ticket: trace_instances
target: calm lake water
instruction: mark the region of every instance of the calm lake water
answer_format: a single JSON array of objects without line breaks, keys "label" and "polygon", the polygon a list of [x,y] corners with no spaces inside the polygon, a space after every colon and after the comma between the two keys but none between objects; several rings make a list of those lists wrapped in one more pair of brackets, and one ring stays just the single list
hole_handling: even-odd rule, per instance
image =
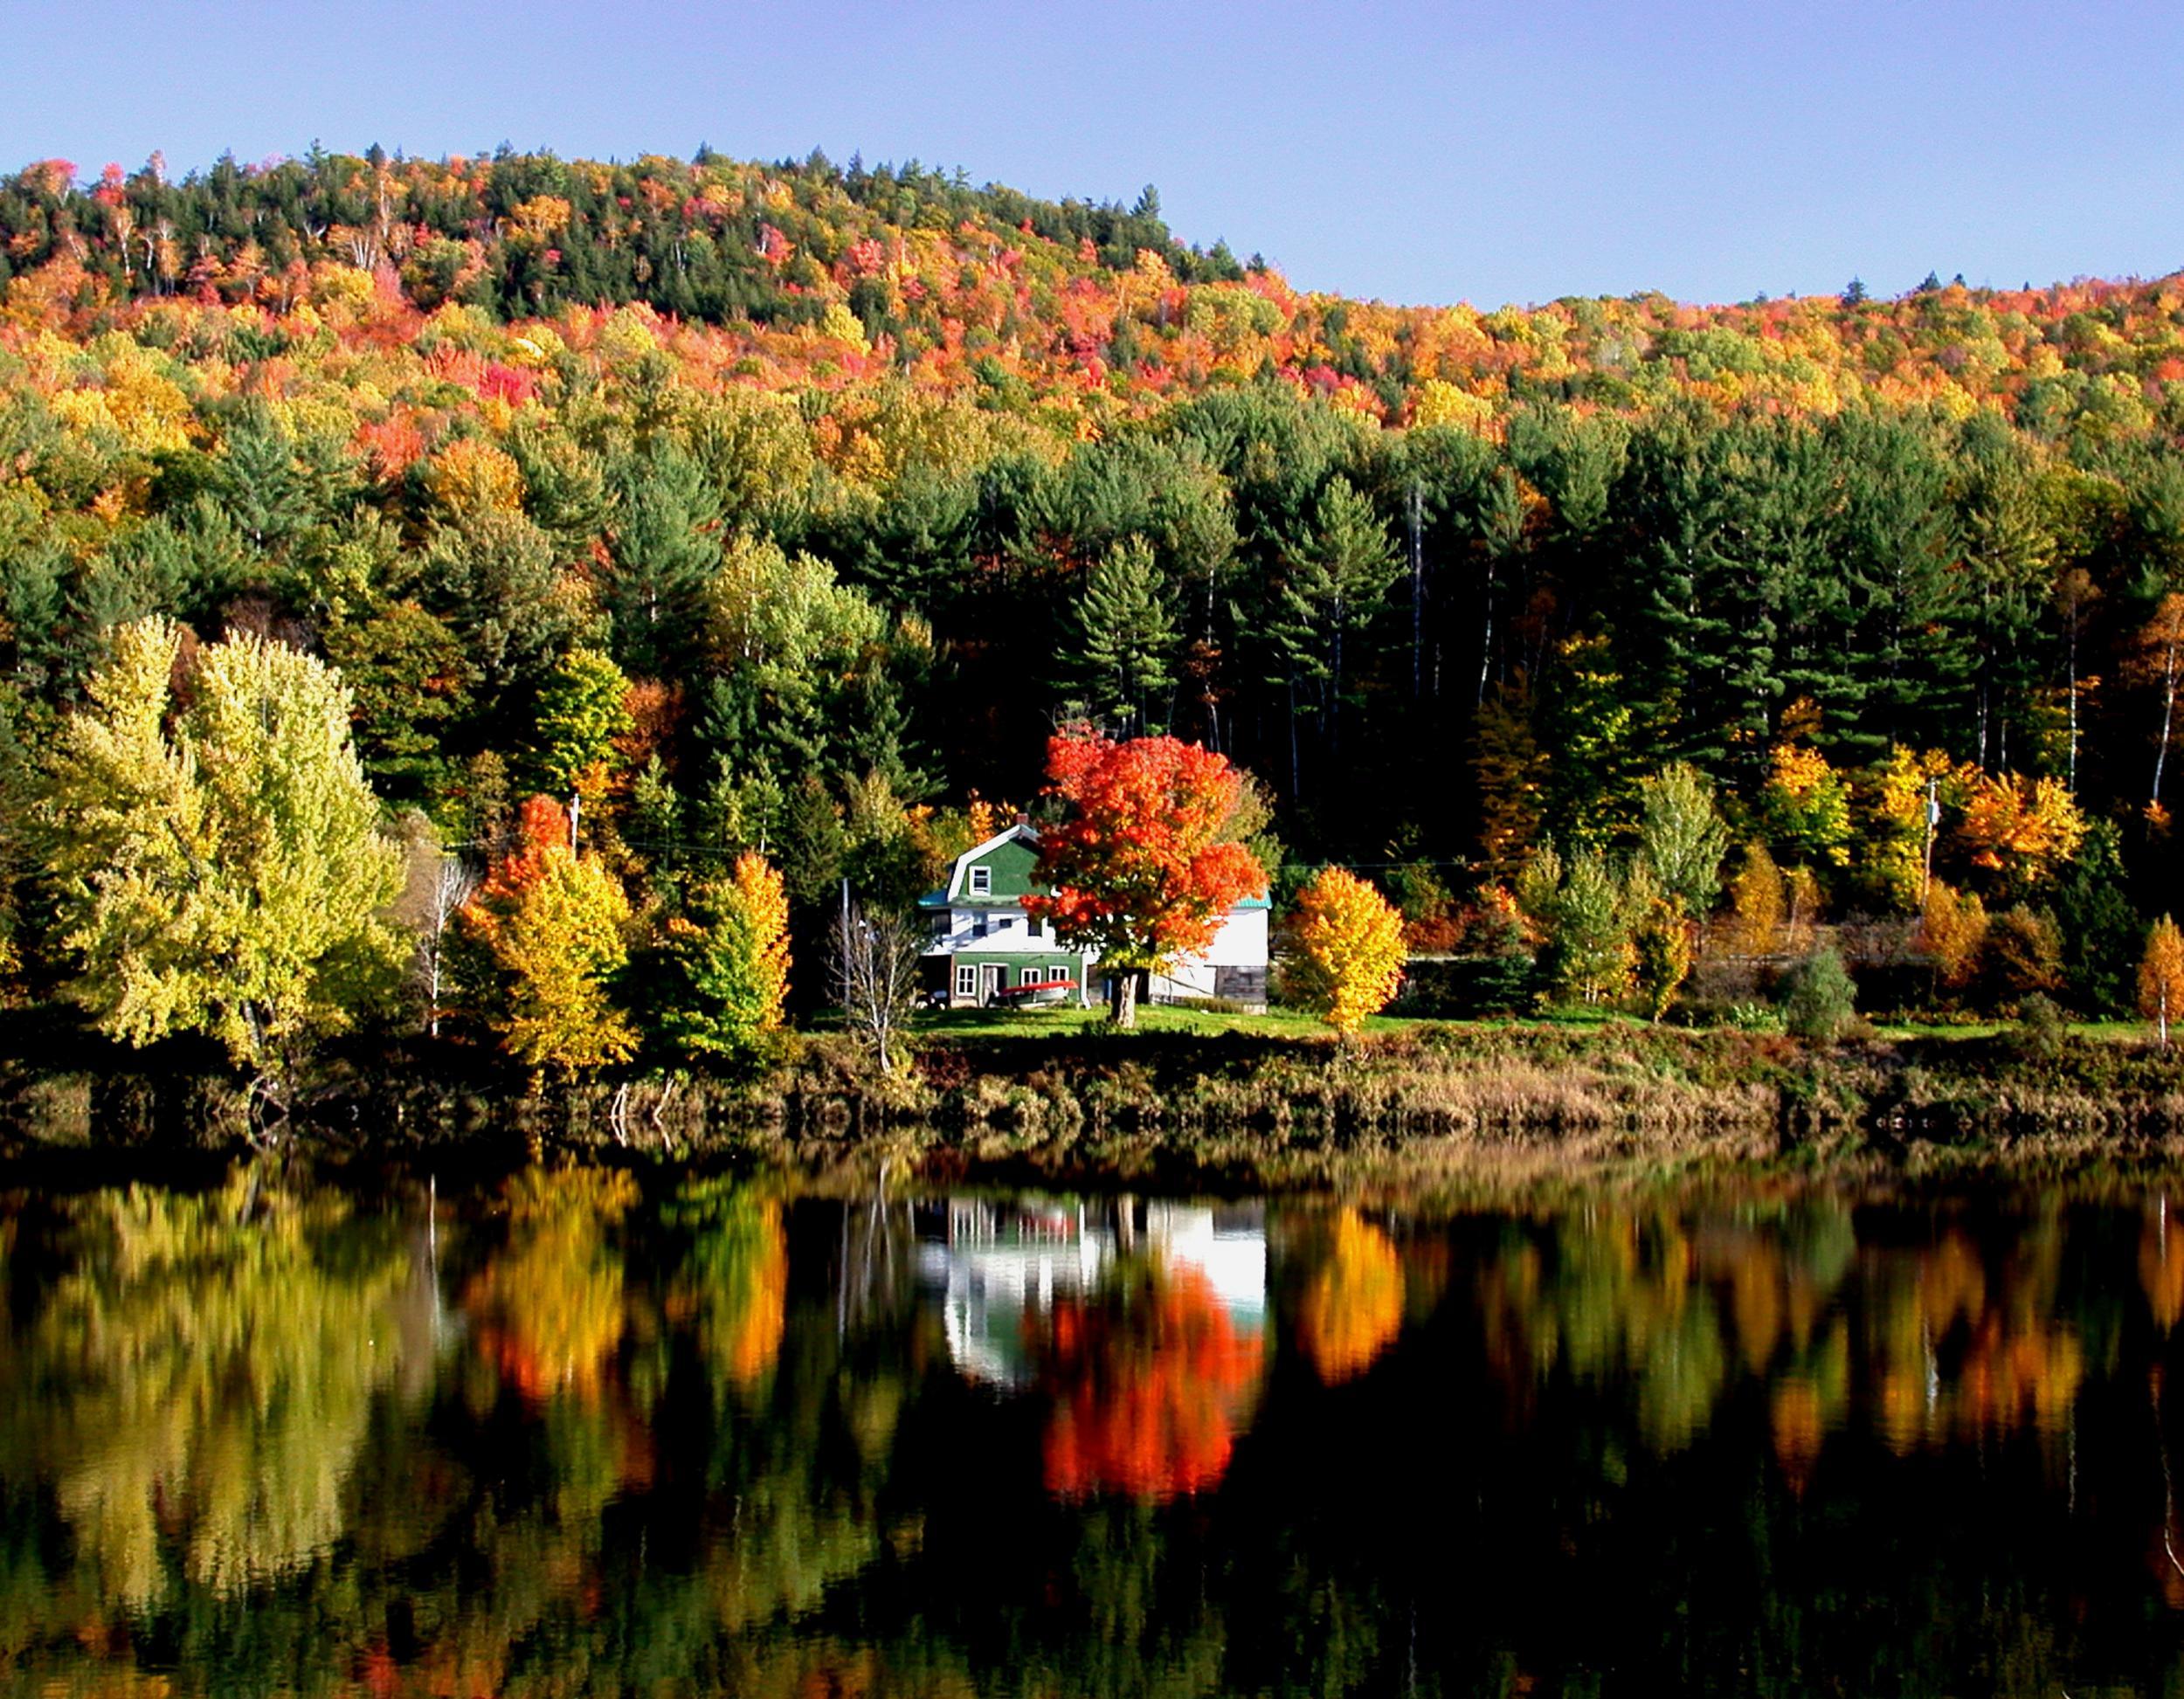
[{"label": "calm lake water", "polygon": [[2183,1374],[2184,1189],[1885,1194],[1778,1183],[1599,1191],[1476,1210],[924,1191],[810,1195],[791,1182],[577,1168],[458,1186],[418,1176],[332,1185],[239,1169],[221,1185],[0,1196],[8,1288],[0,1349],[0,1689],[40,1693],[976,1695],[1517,1693],[2167,1694],[2184,1689]]}]

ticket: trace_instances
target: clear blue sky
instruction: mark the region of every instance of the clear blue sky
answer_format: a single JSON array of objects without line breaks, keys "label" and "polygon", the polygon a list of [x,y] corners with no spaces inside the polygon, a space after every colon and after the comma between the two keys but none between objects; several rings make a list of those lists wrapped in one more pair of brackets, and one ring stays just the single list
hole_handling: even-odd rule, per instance
[{"label": "clear blue sky", "polygon": [[1913,287],[1930,268],[1999,286],[2184,268],[2184,157],[2174,117],[2184,64],[2184,3],[1919,0],[1827,5],[1677,0],[1532,4],[1045,3],[760,3],[321,0],[0,0],[0,163],[62,155],[87,171],[164,150],[173,168],[375,142],[419,155],[541,146],[570,157],[689,152],[702,142],[735,156],[917,159],[1044,196],[1130,199],[1151,181],[1178,235],[1263,252],[1301,286],[1405,301],[1524,301],[1655,288],[1692,301],[1838,290],[1854,273],[1883,294]]}]

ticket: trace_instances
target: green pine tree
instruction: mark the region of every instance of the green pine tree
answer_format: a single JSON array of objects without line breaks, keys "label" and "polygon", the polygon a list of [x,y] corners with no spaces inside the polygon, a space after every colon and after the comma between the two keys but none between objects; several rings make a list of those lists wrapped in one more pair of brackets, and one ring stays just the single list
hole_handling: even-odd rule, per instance
[{"label": "green pine tree", "polygon": [[1124,736],[1139,736],[1166,729],[1168,701],[1173,687],[1176,632],[1151,544],[1134,537],[1113,545],[1093,567],[1071,616],[1079,643],[1068,667],[1068,680],[1097,723]]}]

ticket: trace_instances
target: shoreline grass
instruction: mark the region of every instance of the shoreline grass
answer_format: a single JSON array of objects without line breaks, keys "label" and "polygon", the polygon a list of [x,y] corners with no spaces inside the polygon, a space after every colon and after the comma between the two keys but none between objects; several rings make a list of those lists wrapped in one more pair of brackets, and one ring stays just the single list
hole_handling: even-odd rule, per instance
[{"label": "shoreline grass", "polygon": [[1416,1180],[1502,1163],[1550,1171],[1611,1163],[1864,1163],[1961,1171],[1985,1162],[2070,1164],[2184,1153],[2184,1052],[2160,1050],[2124,1023],[2097,1023],[2040,1035],[2009,1027],[1888,1026],[1835,1044],[1809,1044],[1778,1033],[1652,1025],[1623,1017],[1481,1021],[1380,1019],[1345,1043],[1303,1016],[1151,1008],[1132,1033],[1111,1030],[1099,1010],[943,1015],[919,1023],[911,1065],[888,1077],[840,1030],[800,1035],[777,1066],[745,1078],[652,1076],[534,1088],[473,1050],[449,1044],[337,1053],[292,1123],[268,1133],[249,1126],[235,1088],[197,1049],[140,1053],[13,1046],[0,1068],[0,1157],[56,1149],[163,1151],[263,1143],[340,1151],[600,1150],[825,1164],[854,1156],[1129,1184],[1155,1174],[1247,1184],[1305,1184],[1372,1171]]}]

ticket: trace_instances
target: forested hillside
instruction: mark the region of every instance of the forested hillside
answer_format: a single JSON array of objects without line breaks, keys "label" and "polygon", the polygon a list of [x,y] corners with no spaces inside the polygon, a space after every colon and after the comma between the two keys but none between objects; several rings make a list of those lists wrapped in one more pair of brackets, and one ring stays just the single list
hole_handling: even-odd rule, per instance
[{"label": "forested hillside", "polygon": [[[1654,295],[1510,307],[1399,307],[1296,292],[1275,271],[1175,241],[1150,190],[1133,208],[1041,201],[919,169],[662,160],[611,165],[515,155],[432,162],[321,155],[187,177],[45,162],[0,182],[0,724],[19,784],[126,623],[167,614],[203,640],[254,632],[324,658],[348,684],[367,774],[390,813],[421,810],[448,843],[501,843],[524,794],[575,791],[629,880],[672,903],[679,874],[763,846],[807,903],[846,866],[895,897],[928,871],[950,809],[1033,795],[1047,733],[1068,719],[1204,740],[1260,777],[1292,864],[1342,860],[1381,879],[1427,944],[1462,944],[1550,840],[1565,860],[1634,843],[1647,777],[1686,760],[1714,781],[1734,841],[1762,844],[1807,916],[1914,914],[1932,874],[2026,918],[2030,977],[2090,1008],[2125,1002],[2145,920],[2174,905],[2174,711],[2184,655],[2184,279],[1683,306]],[[43,898],[21,843],[13,846],[19,966],[36,977]]]}]

